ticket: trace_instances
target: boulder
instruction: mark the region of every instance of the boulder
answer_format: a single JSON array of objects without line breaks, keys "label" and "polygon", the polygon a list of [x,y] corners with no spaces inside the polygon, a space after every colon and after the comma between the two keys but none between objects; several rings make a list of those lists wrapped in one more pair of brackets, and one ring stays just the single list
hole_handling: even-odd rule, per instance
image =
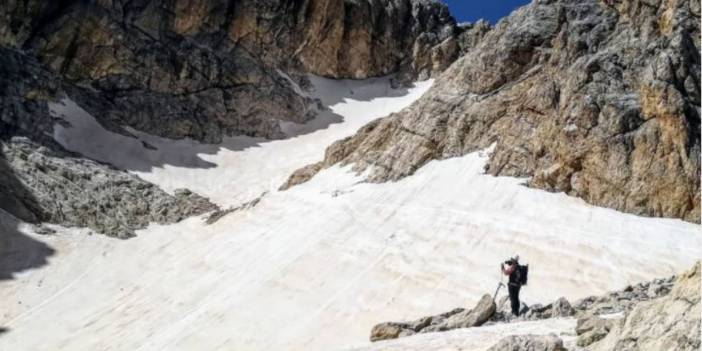
[{"label": "boulder", "polygon": [[552,311],[551,313],[551,317],[568,317],[574,315],[575,311],[571,305],[568,300],[563,297],[561,297],[553,303]]},{"label": "boulder", "polygon": [[370,340],[372,342],[383,340],[392,339],[398,338],[404,331],[405,335],[409,330],[407,324],[403,323],[386,322],[374,326],[371,331]]},{"label": "boulder", "polygon": [[577,341],[577,345],[581,347],[585,347],[604,338],[610,331],[613,327],[613,321],[609,319],[605,319],[594,316],[591,317],[578,319],[576,327],[576,333],[578,336]]},{"label": "boulder", "polygon": [[417,333],[423,333],[445,331],[453,329],[480,326],[487,322],[493,315],[496,309],[495,304],[490,295],[486,294],[480,300],[474,308],[470,310],[459,308],[437,315],[424,317],[411,322],[387,322],[378,324],[372,328],[371,332],[370,341],[376,341],[390,339],[411,335]]},{"label": "boulder", "polygon": [[479,326],[483,324],[490,319],[495,312],[496,306],[490,295],[486,293],[474,308],[454,315],[448,318],[444,324],[446,330]]},{"label": "boulder", "polygon": [[496,344],[489,348],[488,351],[566,351],[566,350],[561,339],[555,335],[551,334],[549,335],[515,335],[506,337],[502,339]]}]

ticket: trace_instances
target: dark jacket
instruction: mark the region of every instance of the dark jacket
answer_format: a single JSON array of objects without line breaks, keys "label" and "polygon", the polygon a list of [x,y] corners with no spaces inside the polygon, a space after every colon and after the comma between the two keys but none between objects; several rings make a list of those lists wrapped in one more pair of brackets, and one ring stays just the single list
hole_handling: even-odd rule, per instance
[{"label": "dark jacket", "polygon": [[509,281],[508,285],[519,287],[521,286],[521,272],[519,268],[517,267],[509,276]]}]

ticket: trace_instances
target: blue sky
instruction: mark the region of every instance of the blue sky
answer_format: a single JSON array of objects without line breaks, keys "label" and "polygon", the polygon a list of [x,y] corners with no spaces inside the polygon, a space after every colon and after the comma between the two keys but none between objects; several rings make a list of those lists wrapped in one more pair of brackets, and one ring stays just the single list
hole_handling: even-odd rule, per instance
[{"label": "blue sky", "polygon": [[502,18],[510,13],[516,8],[526,4],[531,0],[443,0],[449,7],[452,14],[458,22],[474,22],[481,18],[485,19],[494,24]]}]

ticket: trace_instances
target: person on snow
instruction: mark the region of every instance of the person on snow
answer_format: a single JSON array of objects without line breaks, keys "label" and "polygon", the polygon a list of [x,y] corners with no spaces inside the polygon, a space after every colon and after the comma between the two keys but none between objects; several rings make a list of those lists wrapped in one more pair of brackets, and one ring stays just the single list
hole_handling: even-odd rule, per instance
[{"label": "person on snow", "polygon": [[514,316],[519,316],[520,305],[519,294],[522,284],[521,270],[519,268],[518,257],[507,259],[501,266],[501,270],[503,274],[509,277],[508,287],[508,291],[511,305],[511,311]]}]

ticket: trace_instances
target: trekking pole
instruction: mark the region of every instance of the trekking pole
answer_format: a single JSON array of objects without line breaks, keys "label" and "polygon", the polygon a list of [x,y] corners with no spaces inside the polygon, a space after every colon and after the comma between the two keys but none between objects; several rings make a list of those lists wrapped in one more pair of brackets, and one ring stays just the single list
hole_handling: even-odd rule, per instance
[{"label": "trekking pole", "polygon": [[502,281],[499,282],[493,297],[493,302],[495,302],[497,294],[498,294],[499,290],[504,284],[503,284]]},{"label": "trekking pole", "polygon": [[500,280],[497,287],[493,297],[493,302],[495,302],[496,298],[497,295],[501,287],[504,285],[502,281],[502,264],[500,267]]}]

